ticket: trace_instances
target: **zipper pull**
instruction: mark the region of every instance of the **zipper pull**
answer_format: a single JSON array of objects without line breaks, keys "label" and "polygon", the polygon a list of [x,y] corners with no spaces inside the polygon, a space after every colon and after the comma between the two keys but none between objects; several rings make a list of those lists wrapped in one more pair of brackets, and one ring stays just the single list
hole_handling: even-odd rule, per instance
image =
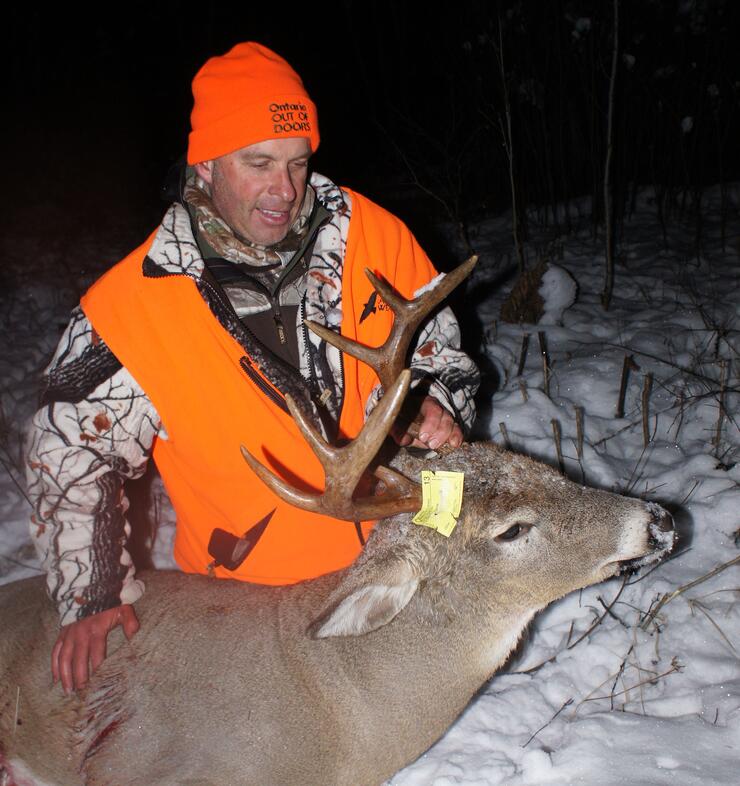
[{"label": "zipper pull", "polygon": [[284,326],[279,316],[274,315],[274,319],[279,339],[281,344],[284,345],[287,343],[287,340]]},{"label": "zipper pull", "polygon": [[287,339],[284,325],[281,318],[281,314],[279,300],[273,296],[271,299],[272,301],[272,309],[273,317],[280,342],[283,346],[287,343]]}]

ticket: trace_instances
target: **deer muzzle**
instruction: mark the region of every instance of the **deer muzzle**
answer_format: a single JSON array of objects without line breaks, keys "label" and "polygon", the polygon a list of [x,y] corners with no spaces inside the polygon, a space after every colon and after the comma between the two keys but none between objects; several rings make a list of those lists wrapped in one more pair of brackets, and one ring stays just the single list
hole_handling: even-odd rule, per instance
[{"label": "deer muzzle", "polygon": [[672,550],[676,539],[676,532],[673,518],[666,510],[656,503],[647,503],[647,511],[648,517],[645,547],[646,551],[641,555],[620,561],[620,573],[633,572],[644,565],[652,563],[661,559]]}]

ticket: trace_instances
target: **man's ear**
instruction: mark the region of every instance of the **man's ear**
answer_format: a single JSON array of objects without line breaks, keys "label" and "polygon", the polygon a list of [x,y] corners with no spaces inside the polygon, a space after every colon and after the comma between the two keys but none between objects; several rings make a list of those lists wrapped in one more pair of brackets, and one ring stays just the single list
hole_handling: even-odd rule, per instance
[{"label": "man's ear", "polygon": [[194,166],[196,173],[202,180],[211,185],[213,174],[213,160],[209,160],[197,163]]}]

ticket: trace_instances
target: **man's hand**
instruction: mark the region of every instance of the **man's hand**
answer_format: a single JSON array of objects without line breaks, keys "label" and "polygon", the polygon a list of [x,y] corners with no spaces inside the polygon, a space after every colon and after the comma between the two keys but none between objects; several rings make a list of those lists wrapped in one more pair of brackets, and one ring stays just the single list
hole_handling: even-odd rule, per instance
[{"label": "man's hand", "polygon": [[391,433],[398,444],[404,447],[408,446],[435,449],[445,444],[449,444],[453,448],[459,447],[463,441],[463,433],[453,416],[434,399],[430,396],[425,396],[418,407],[418,413],[415,419],[409,424],[405,421],[397,422]]},{"label": "man's hand", "polygon": [[105,658],[108,633],[120,624],[129,641],[139,629],[139,622],[131,605],[121,605],[93,615],[62,627],[52,651],[51,663],[52,673],[54,683],[61,679],[63,690],[68,694],[85,686],[91,674],[98,668]]}]

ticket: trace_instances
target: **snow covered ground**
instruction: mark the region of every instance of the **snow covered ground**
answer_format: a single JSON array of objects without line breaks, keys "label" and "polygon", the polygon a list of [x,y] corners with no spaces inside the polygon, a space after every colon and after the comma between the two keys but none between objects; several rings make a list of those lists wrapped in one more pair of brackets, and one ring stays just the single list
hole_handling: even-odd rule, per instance
[{"label": "snow covered ground", "polygon": [[[559,428],[565,473],[575,480],[660,502],[674,513],[682,539],[673,558],[651,570],[572,594],[539,615],[512,663],[488,683],[442,740],[389,782],[393,786],[542,786],[546,784],[647,785],[740,784],[740,411],[740,219],[736,186],[724,252],[721,247],[718,192],[705,198],[701,248],[697,251],[694,221],[671,223],[665,241],[648,193],[639,200],[635,216],[624,225],[611,310],[604,312],[598,300],[603,280],[603,250],[587,226],[561,238],[541,228],[532,245],[548,243],[557,263],[578,283],[577,300],[561,314],[551,313],[537,326],[502,323],[498,311],[512,284],[497,285],[510,250],[509,216],[491,219],[474,227],[473,242],[482,259],[467,292],[484,329],[484,349],[500,380],[490,384],[477,434],[557,465],[554,428]],[[3,341],[0,350],[0,458],[0,582],[11,581],[39,570],[26,530],[30,510],[22,494],[20,434],[35,402],[38,378],[78,295],[99,271],[139,240],[118,238],[119,248],[103,245],[104,238],[46,244],[42,234],[6,239],[0,300]],[[563,307],[569,302],[568,277],[553,269],[543,284],[546,304]],[[154,561],[166,565],[173,521],[159,490],[162,523]],[[625,356],[632,357],[621,418],[616,415]],[[538,333],[543,332],[549,363],[546,386]],[[521,374],[523,335],[530,334]],[[725,416],[719,421],[721,390]]]}]

